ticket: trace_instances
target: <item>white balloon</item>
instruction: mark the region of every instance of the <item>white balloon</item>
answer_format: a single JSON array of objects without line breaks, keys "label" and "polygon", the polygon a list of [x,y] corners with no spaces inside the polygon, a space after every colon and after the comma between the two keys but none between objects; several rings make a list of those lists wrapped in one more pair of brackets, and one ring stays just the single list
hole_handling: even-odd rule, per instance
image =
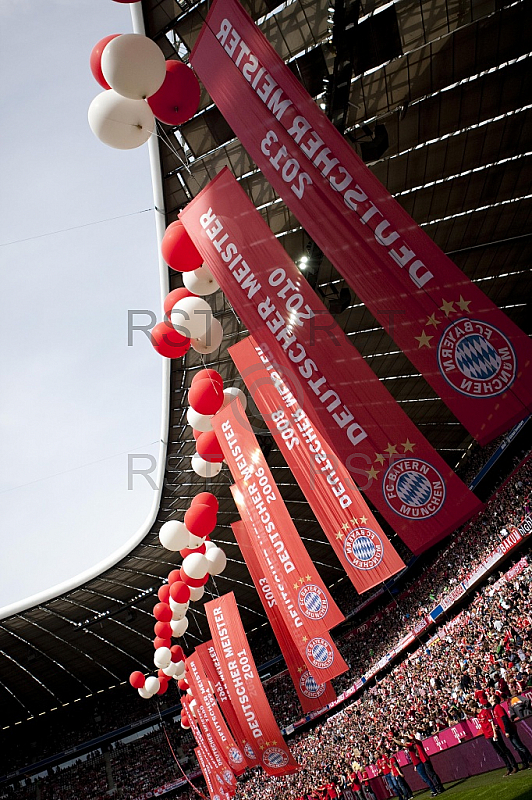
[{"label": "white balloon", "polygon": [[144,699],[150,699],[153,695],[144,688],[146,687],[140,687],[138,690],[138,694]]},{"label": "white balloon", "polygon": [[195,430],[203,432],[212,431],[211,416],[200,414],[190,407],[188,408],[187,415],[187,420],[190,426]]},{"label": "white balloon", "polygon": [[180,608],[172,609],[173,613],[172,617],[172,621],[177,621],[182,620],[185,616],[188,610],[188,604],[180,604]]},{"label": "white balloon", "polygon": [[188,546],[190,533],[183,522],[176,520],[170,520],[162,525],[159,534],[159,539],[162,546],[171,551],[178,551]]},{"label": "white balloon", "polygon": [[148,104],[142,100],[132,100],[123,97],[112,90],[106,90],[95,97],[88,110],[88,121],[91,129],[100,141],[114,148],[125,150],[137,148],[146,142],[150,137],[155,128],[155,121],[154,116]]},{"label": "white balloon", "polygon": [[183,724],[182,718],[181,720],[181,728],[184,730],[190,730],[191,725],[187,725]]},{"label": "white balloon", "polygon": [[196,719],[196,711],[197,701],[194,699],[190,702],[189,707],[191,712]]},{"label": "white balloon", "polygon": [[217,547],[217,546],[214,542],[210,541],[206,541],[205,543],[206,553],[210,550]]},{"label": "white balloon", "polygon": [[175,601],[170,596],[169,600],[169,604],[172,611],[176,612],[184,610],[185,614],[189,607],[190,603],[188,600],[186,603],[179,603]]},{"label": "white balloon", "polygon": [[155,694],[160,688],[160,683],[157,677],[151,676],[146,679],[145,686],[146,691],[150,693],[151,696]]},{"label": "white balloon", "polygon": [[199,587],[190,587],[190,598],[193,602],[197,602],[203,597],[205,590],[203,586]]},{"label": "white balloon", "polygon": [[193,695],[193,691],[190,687],[186,690],[186,694],[191,696]]},{"label": "white balloon", "polygon": [[221,574],[225,569],[227,562],[227,558],[225,553],[221,548],[217,547],[208,550],[204,557],[208,564],[208,570],[210,574],[215,576]]},{"label": "white balloon", "polygon": [[173,677],[176,675],[177,671],[176,665],[174,662],[170,662],[170,663],[167,667],[162,669],[163,673],[169,677]]},{"label": "white balloon", "polygon": [[223,338],[223,328],[219,320],[213,317],[211,323],[211,327],[204,337],[191,340],[191,347],[197,352],[201,354],[209,354],[217,350],[221,343]]},{"label": "white balloon", "polygon": [[231,402],[236,399],[239,399],[242,405],[244,410],[246,410],[247,404],[247,397],[242,390],[237,387],[229,387],[223,391],[224,398],[222,407],[224,408]]},{"label": "white balloon", "polygon": [[196,453],[191,460],[191,465],[194,472],[203,478],[212,478],[219,474],[222,468],[222,463],[211,463],[206,461]]},{"label": "white balloon", "polygon": [[183,274],[183,282],[185,287],[194,294],[200,296],[207,296],[216,292],[220,287],[207,267],[204,265],[194,270]]},{"label": "white balloon", "polygon": [[186,556],[182,564],[183,571],[191,578],[196,579],[200,579],[204,578],[208,571],[209,564],[205,556],[200,553],[193,553]]},{"label": "white balloon", "polygon": [[127,98],[139,100],[149,97],[159,90],[166,76],[166,64],[163,52],[153,40],[141,34],[123,34],[109,42],[104,48],[101,58],[101,69],[105,79],[112,89]]},{"label": "white balloon", "polygon": [[183,636],[186,631],[188,627],[188,619],[185,615],[182,619],[178,620],[172,620],[170,623],[172,630],[172,635],[177,638]]},{"label": "white balloon", "polygon": [[200,339],[205,337],[210,328],[212,321],[212,309],[206,301],[199,297],[184,297],[176,303],[171,311],[171,322],[175,329],[182,335],[192,339]]},{"label": "white balloon", "polygon": [[199,537],[191,533],[190,532],[188,544],[188,549],[195,549],[200,547],[205,541],[205,537]]},{"label": "white balloon", "polygon": [[156,650],[154,656],[154,663],[157,667],[162,669],[167,668],[171,661],[171,652],[169,648],[165,647],[161,647]]},{"label": "white balloon", "polygon": [[184,661],[180,661],[175,663],[176,669],[175,679],[180,680],[185,674],[185,663]]}]

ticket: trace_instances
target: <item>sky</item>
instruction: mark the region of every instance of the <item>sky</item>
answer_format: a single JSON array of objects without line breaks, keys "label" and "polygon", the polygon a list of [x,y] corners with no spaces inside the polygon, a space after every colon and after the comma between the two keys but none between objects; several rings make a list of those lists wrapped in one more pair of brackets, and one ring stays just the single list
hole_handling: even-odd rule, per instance
[{"label": "sky", "polygon": [[0,608],[58,584],[103,560],[132,538],[148,517],[154,490],[142,476],[134,476],[132,490],[128,489],[128,453],[157,455],[160,435],[162,362],[142,333],[133,334],[133,346],[128,347],[128,310],[152,309],[160,320],[158,261],[152,194],[147,145],[132,151],[115,150],[99,142],[88,127],[87,109],[101,89],[90,73],[89,58],[93,46],[107,34],[132,32],[129,5],[107,0],[0,1],[0,69],[3,76],[2,107],[3,132],[0,153],[0,387]]}]

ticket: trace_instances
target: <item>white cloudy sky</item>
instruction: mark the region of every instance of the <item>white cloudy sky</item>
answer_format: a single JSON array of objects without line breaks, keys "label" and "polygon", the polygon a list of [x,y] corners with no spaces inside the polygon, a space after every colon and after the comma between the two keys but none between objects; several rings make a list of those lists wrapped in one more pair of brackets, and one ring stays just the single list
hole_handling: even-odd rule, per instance
[{"label": "white cloudy sky", "polygon": [[[127,309],[159,308],[157,251],[153,213],[136,213],[153,206],[147,146],[131,151],[117,151],[100,144],[87,125],[87,107],[100,89],[89,71],[89,56],[94,44],[108,34],[132,31],[129,6],[108,0],[0,0],[0,66],[2,77],[2,113],[0,249],[1,301],[0,332],[0,526],[1,532],[0,607],[61,582],[103,559],[132,537],[148,515],[154,494],[146,482],[138,477],[131,492],[127,487],[127,452],[157,454],[160,433],[161,359],[138,333],[133,347],[127,347]],[[71,231],[46,235],[69,227]]]}]

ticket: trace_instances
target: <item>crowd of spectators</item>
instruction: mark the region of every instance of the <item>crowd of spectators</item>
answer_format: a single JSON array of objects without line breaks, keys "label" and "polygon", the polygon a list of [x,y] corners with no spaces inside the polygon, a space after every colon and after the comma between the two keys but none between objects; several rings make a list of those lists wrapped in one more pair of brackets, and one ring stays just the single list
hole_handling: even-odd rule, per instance
[{"label": "crowd of spectators", "polygon": [[487,584],[466,610],[443,628],[429,646],[421,647],[394,668],[355,702],[310,731],[304,731],[289,742],[291,750],[303,769],[290,777],[270,778],[252,772],[241,781],[237,796],[243,800],[265,799],[288,800],[305,797],[319,786],[330,781],[341,784],[344,777],[377,762],[382,750],[393,753],[403,748],[401,743],[413,734],[425,738],[470,716],[480,693],[488,697],[496,693],[503,699],[509,698],[512,689],[520,692],[532,687],[532,566],[528,565],[520,575],[510,582],[501,579]]}]

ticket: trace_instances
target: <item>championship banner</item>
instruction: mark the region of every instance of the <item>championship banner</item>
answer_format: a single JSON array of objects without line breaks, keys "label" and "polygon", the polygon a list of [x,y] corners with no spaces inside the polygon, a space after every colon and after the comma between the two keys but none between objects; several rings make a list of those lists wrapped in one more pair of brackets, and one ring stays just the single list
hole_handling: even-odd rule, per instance
[{"label": "championship banner", "polygon": [[483,446],[532,411],[532,383],[529,378],[532,346],[527,336],[449,259],[400,206],[366,166],[323,113],[236,0],[215,0],[189,60],[211,97],[254,161],[305,229],[386,330],[464,426]]},{"label": "championship banner", "polygon": [[185,659],[189,671],[187,678],[192,689],[194,697],[199,697],[208,716],[211,730],[215,738],[218,749],[222,752],[231,770],[238,775],[242,774],[246,769],[246,765],[243,753],[235,742],[219,709],[215,698],[210,689],[208,679],[203,668],[199,654],[195,653]]},{"label": "championship banner", "polygon": [[230,593],[204,604],[215,648],[227,678],[227,687],[232,704],[242,728],[253,740],[260,751],[260,764],[268,775],[287,775],[298,771],[299,767],[283,739],[264,692],[240,618],[234,594]]},{"label": "championship banner", "polygon": [[286,462],[298,483],[341,564],[358,592],[363,593],[386,580],[403,569],[405,564],[389,541],[343,464],[331,453],[319,430],[314,429],[306,413],[284,383],[281,369],[273,364],[250,336],[228,350]]},{"label": "championship banner", "polygon": [[223,783],[220,777],[213,769],[209,763],[205,758],[200,746],[194,750],[198,762],[204,777],[211,800],[229,800],[230,796],[225,790]]},{"label": "championship banner", "polygon": [[250,767],[259,766],[260,759],[256,751],[256,745],[251,743],[252,736],[246,737],[236,715],[229,696],[222,666],[215,650],[212,640],[195,647],[206,674],[214,689],[216,697],[234,739],[242,748],[246,766]]},{"label": "championship banner", "polygon": [[[239,503],[238,494],[233,493],[238,506],[243,504],[254,517],[254,522],[263,532],[259,558],[269,562],[268,574],[282,576],[287,583],[285,590],[287,597],[282,604],[286,607],[288,601],[307,620],[307,630],[319,633],[329,630],[346,619],[330,594],[307,551],[292,520],[239,400],[234,400],[212,417],[211,422],[236,485],[245,484],[242,488],[243,501]],[[294,610],[286,611],[295,620]]]},{"label": "championship banner", "polygon": [[267,578],[261,568],[250,539],[246,526],[242,520],[231,524],[237,543],[247,565],[254,584],[256,588],[278,644],[282,653],[304,714],[317,710],[336,700],[336,694],[330,681],[326,683],[317,683],[295,647],[285,622],[280,612]]},{"label": "championship banner", "polygon": [[282,368],[286,385],[304,408],[313,426],[324,432],[332,452],[337,454],[357,483],[414,553],[420,553],[452,532],[482,507],[481,503],[466,487],[422,435],[353,346],[317,297],[229,171],[225,169],[180,213],[180,218],[222,290],[263,351]]},{"label": "championship banner", "polygon": [[190,726],[191,731],[203,755],[205,760],[209,765],[212,770],[218,770],[215,757],[206,741],[198,721],[192,712],[190,702],[189,696],[182,696],[181,700],[182,706],[186,711]]}]

